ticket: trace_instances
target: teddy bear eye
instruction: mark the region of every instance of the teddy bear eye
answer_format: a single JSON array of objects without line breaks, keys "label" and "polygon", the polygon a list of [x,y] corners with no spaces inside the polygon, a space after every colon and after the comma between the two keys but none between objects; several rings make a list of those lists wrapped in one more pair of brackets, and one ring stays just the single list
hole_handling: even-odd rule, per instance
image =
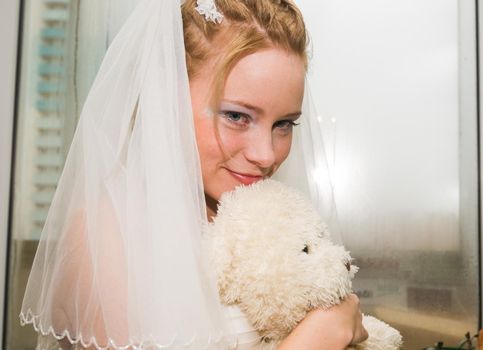
[{"label": "teddy bear eye", "polygon": [[306,253],[307,255],[309,253],[309,249],[308,245],[304,245],[304,249],[303,247],[302,252]]}]

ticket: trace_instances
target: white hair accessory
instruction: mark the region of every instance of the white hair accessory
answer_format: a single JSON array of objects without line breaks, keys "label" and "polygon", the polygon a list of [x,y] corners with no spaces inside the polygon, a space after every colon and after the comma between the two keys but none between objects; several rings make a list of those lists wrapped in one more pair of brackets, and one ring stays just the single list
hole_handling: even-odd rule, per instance
[{"label": "white hair accessory", "polygon": [[197,5],[195,9],[200,15],[204,15],[206,21],[211,21],[215,23],[221,23],[223,16],[218,10],[214,1],[215,0],[197,0]]}]

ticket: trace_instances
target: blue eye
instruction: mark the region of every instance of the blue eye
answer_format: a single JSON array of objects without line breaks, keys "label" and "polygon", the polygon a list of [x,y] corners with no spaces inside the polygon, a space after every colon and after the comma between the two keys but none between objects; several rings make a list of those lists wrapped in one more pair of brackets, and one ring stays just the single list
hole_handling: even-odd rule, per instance
[{"label": "blue eye", "polygon": [[232,111],[222,111],[221,114],[228,122],[235,125],[236,126],[245,126],[249,124],[250,120],[250,116],[244,113]]},{"label": "blue eye", "polygon": [[228,112],[230,113],[225,113],[225,114],[230,120],[235,121],[240,121],[243,117],[244,116],[240,113],[234,112]]},{"label": "blue eye", "polygon": [[278,128],[279,129],[288,131],[292,129],[295,126],[299,125],[299,123],[297,123],[292,120],[280,120],[282,121],[278,121],[274,124],[274,128]]}]

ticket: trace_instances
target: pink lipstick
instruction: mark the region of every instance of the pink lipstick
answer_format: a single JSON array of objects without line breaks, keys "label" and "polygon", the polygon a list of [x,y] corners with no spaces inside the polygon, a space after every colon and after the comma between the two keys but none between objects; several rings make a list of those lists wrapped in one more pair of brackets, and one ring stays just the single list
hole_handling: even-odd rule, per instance
[{"label": "pink lipstick", "polygon": [[227,169],[228,172],[236,179],[240,182],[245,185],[249,185],[259,181],[262,180],[263,180],[264,177],[259,175],[251,175],[238,173]]}]

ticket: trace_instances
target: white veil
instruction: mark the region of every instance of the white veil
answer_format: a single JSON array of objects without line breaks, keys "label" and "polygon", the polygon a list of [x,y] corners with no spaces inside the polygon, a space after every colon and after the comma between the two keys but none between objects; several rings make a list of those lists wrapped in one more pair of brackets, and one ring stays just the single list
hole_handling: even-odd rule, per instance
[{"label": "white veil", "polygon": [[[179,349],[227,349],[233,342],[219,302],[214,278],[201,251],[201,228],[206,217],[203,187],[196,144],[186,65],[180,4],[178,0],[143,0],[132,13],[110,46],[83,108],[66,164],[48,215],[28,283],[20,317],[23,324],[31,323],[42,337],[37,349],[59,348],[48,341],[58,339],[63,348],[92,346],[97,349]],[[291,154],[277,176],[281,180],[301,185],[315,200],[326,220],[333,222],[334,207],[320,127],[306,92],[302,124],[296,132]]]},{"label": "white veil", "polygon": [[201,226],[206,217],[203,189],[199,168],[185,60],[181,14],[178,1],[145,0],[136,8],[111,45],[85,103],[64,170],[45,225],[26,291],[21,316],[23,322],[32,323],[39,332],[60,338],[67,336],[71,342],[80,342],[85,346],[124,348],[128,346],[141,347],[190,344],[192,349],[201,349],[220,342],[225,329],[215,283],[201,253]]},{"label": "white veil", "polygon": [[302,108],[302,116],[300,119],[300,125],[294,128],[294,133],[291,150],[289,156],[274,176],[273,178],[283,182],[303,192],[312,199],[313,203],[317,208],[324,221],[329,227],[332,239],[336,242],[341,243],[341,236],[334,195],[323,136],[328,134],[322,129],[326,126],[322,118],[317,114],[315,105],[311,95],[309,83],[306,78],[305,85],[305,90]]}]

